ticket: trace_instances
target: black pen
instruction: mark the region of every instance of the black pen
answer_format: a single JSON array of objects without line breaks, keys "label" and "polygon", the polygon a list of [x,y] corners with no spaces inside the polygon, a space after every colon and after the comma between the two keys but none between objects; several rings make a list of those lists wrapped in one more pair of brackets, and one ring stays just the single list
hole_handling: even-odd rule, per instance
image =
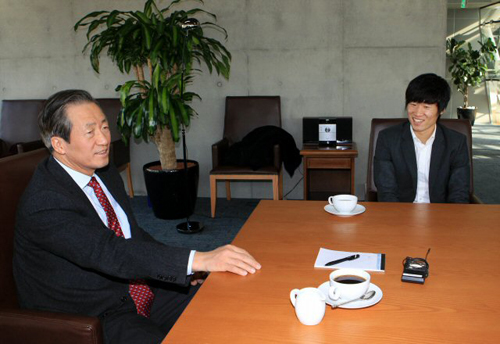
[{"label": "black pen", "polygon": [[343,262],[348,261],[354,260],[359,258],[361,256],[358,254],[354,254],[356,255],[353,255],[343,258],[337,260],[331,261],[325,264],[325,266],[330,266],[338,264]]}]

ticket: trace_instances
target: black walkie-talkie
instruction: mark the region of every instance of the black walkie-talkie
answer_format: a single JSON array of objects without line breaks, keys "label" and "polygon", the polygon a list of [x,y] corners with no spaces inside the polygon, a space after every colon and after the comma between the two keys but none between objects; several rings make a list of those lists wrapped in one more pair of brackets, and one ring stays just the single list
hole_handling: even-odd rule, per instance
[{"label": "black walkie-talkie", "polygon": [[401,280],[404,282],[416,283],[420,284],[424,284],[425,280],[429,274],[429,265],[427,261],[427,257],[431,249],[429,248],[425,257],[426,258],[418,258],[406,257],[403,262],[404,268]]}]

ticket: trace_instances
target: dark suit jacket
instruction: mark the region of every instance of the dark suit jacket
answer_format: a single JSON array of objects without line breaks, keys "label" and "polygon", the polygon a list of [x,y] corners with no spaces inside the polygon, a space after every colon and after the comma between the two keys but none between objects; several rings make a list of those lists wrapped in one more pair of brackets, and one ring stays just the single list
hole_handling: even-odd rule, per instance
[{"label": "dark suit jacket", "polygon": [[83,314],[94,316],[102,316],[118,308],[122,309],[135,308],[128,293],[129,279],[143,278],[183,285],[187,285],[189,280],[186,274],[190,249],[168,247],[156,241],[139,227],[134,217],[120,176],[112,165],[96,172],[127,215],[131,228],[132,238],[127,240],[117,236],[103,224],[88,198],[67,173],[53,158],[49,157],[39,165],[20,202],[17,215],[16,224],[14,262],[14,272],[20,304],[25,308]]},{"label": "dark suit jacket", "polygon": [[279,127],[269,125],[256,128],[248,134],[239,142],[237,142],[230,146],[222,161],[223,165],[244,166],[249,166],[254,170],[274,164],[274,145],[279,145],[281,158],[286,170],[292,178],[294,173],[302,162],[302,158],[292,135]]},{"label": "dark suit jacket", "polygon": [[[417,164],[414,144],[410,129],[410,122],[405,122],[386,129],[379,133],[374,160],[374,180],[377,188],[379,201],[392,202],[413,202],[416,196],[417,180]],[[432,149],[429,176],[429,193],[431,203],[469,203],[470,199],[469,193],[470,185],[470,169],[466,137],[462,134],[438,124]]]}]

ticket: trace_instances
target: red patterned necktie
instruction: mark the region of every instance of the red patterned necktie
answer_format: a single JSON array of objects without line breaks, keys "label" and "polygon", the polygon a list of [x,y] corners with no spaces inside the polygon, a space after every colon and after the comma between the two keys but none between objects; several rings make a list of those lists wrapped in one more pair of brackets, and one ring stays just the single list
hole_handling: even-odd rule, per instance
[{"label": "red patterned necktie", "polygon": [[[137,308],[137,313],[145,317],[149,318],[152,304],[154,299],[154,295],[151,289],[143,279],[138,279],[136,280],[131,280],[129,286],[129,292]],[[123,233],[115,212],[108,199],[95,177],[92,177],[88,185],[92,187],[98,199],[106,214],[109,228],[114,231],[117,236],[124,237]]]}]

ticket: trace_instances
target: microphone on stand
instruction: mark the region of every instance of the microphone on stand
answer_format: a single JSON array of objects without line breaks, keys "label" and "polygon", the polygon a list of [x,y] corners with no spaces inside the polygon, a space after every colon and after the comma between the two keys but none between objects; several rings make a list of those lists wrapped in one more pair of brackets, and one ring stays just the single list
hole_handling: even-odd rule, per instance
[{"label": "microphone on stand", "polygon": [[[185,234],[193,234],[202,231],[204,226],[201,222],[193,221],[189,221],[189,214],[191,203],[189,189],[187,160],[186,151],[185,127],[182,123],[182,133],[183,155],[185,183],[186,199],[186,203],[185,203],[187,212],[186,221],[181,223],[176,226],[178,232]],[[187,33],[188,31],[200,26],[200,24],[198,20],[194,18],[186,18],[181,24],[181,28],[185,33],[187,39]],[[181,86],[180,95],[182,100],[184,86],[184,76],[186,68],[185,61],[185,53],[186,39],[184,39],[182,55],[182,65]]]}]

